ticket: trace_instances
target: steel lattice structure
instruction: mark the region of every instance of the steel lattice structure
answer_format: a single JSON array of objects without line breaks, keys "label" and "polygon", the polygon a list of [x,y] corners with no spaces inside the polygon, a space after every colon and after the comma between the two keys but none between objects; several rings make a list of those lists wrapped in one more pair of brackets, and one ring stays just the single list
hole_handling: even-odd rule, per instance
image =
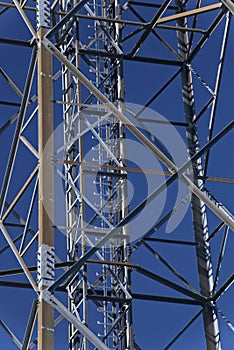
[{"label": "steel lattice structure", "polygon": [[4,348],[51,350],[132,349],[200,349],[215,350],[228,349],[233,342],[234,312],[231,302],[233,293],[232,284],[234,280],[232,249],[234,218],[231,212],[232,200],[230,193],[233,186],[231,156],[233,119],[233,107],[230,89],[233,79],[232,55],[233,50],[231,18],[234,5],[232,1],[198,0],[130,1],[114,0],[54,0],[22,1],[0,2],[1,33],[0,102],[1,108],[0,133],[1,142],[0,251],[0,283],[1,289],[0,338]]}]

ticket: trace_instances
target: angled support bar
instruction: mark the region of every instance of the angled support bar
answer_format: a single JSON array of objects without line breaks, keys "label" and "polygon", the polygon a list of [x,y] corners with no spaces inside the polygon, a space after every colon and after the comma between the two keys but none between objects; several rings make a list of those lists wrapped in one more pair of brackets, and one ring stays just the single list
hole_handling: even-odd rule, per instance
[{"label": "angled support bar", "polygon": [[38,171],[38,166],[36,166],[33,170],[29,177],[23,185],[22,187],[17,194],[11,203],[8,207],[6,211],[2,217],[2,221],[4,222],[5,220],[11,212],[14,207],[19,200],[30,184],[37,173]]},{"label": "angled support bar", "polygon": [[196,293],[198,293],[197,292],[187,280],[171,265],[169,264],[167,260],[163,258],[160,254],[147,243],[144,241],[143,240],[143,244],[154,256],[160,262],[170,271],[179,279],[185,284],[188,288]]},{"label": "angled support bar", "polygon": [[232,14],[233,16],[234,14],[234,2],[231,0],[220,0],[223,4]]},{"label": "angled support bar", "polygon": [[104,103],[109,110],[112,111],[115,116],[124,123],[133,134],[146,146],[169,168],[174,170],[173,175],[160,186],[153,193],[128,215],[114,228],[93,247],[76,263],[55,282],[48,290],[52,291],[57,288],[61,282],[68,280],[67,284],[79,270],[82,265],[102,246],[113,237],[122,226],[126,224],[139,213],[144,206],[155,198],[170,184],[175,181],[175,180],[191,163],[193,161],[200,158],[203,153],[212,146],[229,131],[233,128],[234,122],[232,122],[215,137],[209,142],[179,169],[176,169],[175,164],[166,157],[161,151],[156,148],[154,144],[137,129],[134,124],[133,124],[95,87],[93,85],[74,65],[70,63],[54,45],[45,36],[43,43],[50,52],[58,58],[58,60],[65,64],[67,67],[79,80],[83,84],[103,103]]},{"label": "angled support bar", "polygon": [[93,344],[100,350],[110,350],[95,334],[76,317],[56,298],[47,291],[45,290],[41,292],[41,298],[46,302],[51,305],[65,318],[70,322]]},{"label": "angled support bar", "polygon": [[37,61],[38,51],[36,46],[34,46],[32,54],[28,73],[25,85],[24,93],[20,110],[17,124],[8,161],[7,167],[4,178],[1,190],[0,205],[0,218],[2,215],[6,199],[8,189],[12,172],[19,143],[19,138],[21,131],[28,103],[30,93]]},{"label": "angled support bar", "polygon": [[73,266],[61,276],[57,280],[48,290],[53,291],[59,287],[61,283],[67,281],[66,284],[71,280],[85,262],[103,245],[107,242],[117,233],[120,228],[128,223],[147,205],[155,198],[166,188],[176,180],[179,174],[186,170],[192,162],[200,158],[207,150],[213,146],[222,138],[229,132],[233,129],[234,125],[234,120],[224,128],[224,129],[202,148],[189,160],[169,178],[160,186],[148,197],[144,200],[131,212],[114,228],[104,237],[98,242],[96,246],[92,247],[80,260],[73,264]]},{"label": "angled support bar", "polygon": [[181,175],[182,179],[191,191],[211,209],[216,215],[218,217],[225,223],[234,231],[234,218],[232,214],[225,208],[225,210],[221,207],[219,207],[215,204],[213,202],[210,198],[193,183],[189,178],[189,177],[184,174]]},{"label": "angled support bar", "polygon": [[146,28],[144,32],[132,50],[130,54],[130,56],[134,56],[146,39],[150,33],[152,29],[156,26],[159,19],[163,14],[164,13],[171,2],[171,0],[167,0],[163,2],[163,3],[150,23]]},{"label": "angled support bar", "polygon": [[14,3],[16,7],[19,12],[25,23],[32,35],[34,39],[37,39],[37,35],[29,19],[25,13],[25,12],[22,7],[20,3],[19,4],[18,0],[13,0]]},{"label": "angled support bar", "polygon": [[226,281],[214,296],[215,297],[211,298],[212,300],[217,301],[221,296],[223,294],[228,290],[233,283],[234,281],[234,272]]},{"label": "angled support bar", "polygon": [[77,4],[70,12],[68,12],[66,16],[49,31],[48,32],[46,36],[50,39],[54,36],[53,35],[57,34],[60,29],[78,12],[88,1],[89,0],[83,0]]},{"label": "angled support bar", "polygon": [[23,342],[22,346],[22,350],[28,350],[29,348],[30,342],[34,327],[36,319],[38,305],[38,301],[36,298],[33,302],[31,310],[30,315],[25,333]]},{"label": "angled support bar", "polygon": [[196,320],[202,313],[204,311],[200,310],[188,323],[172,340],[164,349],[164,350],[168,350],[183,334]]},{"label": "angled support bar", "polygon": [[198,301],[203,304],[206,302],[206,298],[205,298],[201,295],[185,288],[160,276],[152,272],[141,267],[136,267],[135,271],[136,270],[139,273],[152,279],[168,287],[181,293]]},{"label": "angled support bar", "polygon": [[18,339],[5,323],[1,320],[0,321],[0,325],[6,332],[11,338],[18,348],[20,349],[22,348],[22,344],[21,343]]},{"label": "angled support bar", "polygon": [[137,129],[133,123],[111,102],[109,101],[107,97],[92,84],[67,58],[47,39],[47,36],[44,37],[43,43],[47,49],[63,63],[71,72],[73,74],[78,78],[80,82],[86,86],[86,88],[94,94],[116,117],[123,122],[128,129],[132,132],[134,136],[138,139],[153,152],[155,156],[159,158],[168,168],[175,169],[175,166],[173,162],[169,161],[167,157],[159,150],[155,146],[141,131]]},{"label": "angled support bar", "polygon": [[[215,85],[213,98],[210,116],[209,125],[209,131],[207,139],[207,141],[210,141],[213,135],[216,113],[218,99],[222,76],[224,64],[225,56],[226,58],[227,45],[230,32],[231,24],[231,19],[229,13],[227,13],[226,17],[226,21],[223,35],[223,39],[221,49],[220,51],[219,64],[217,72]],[[204,176],[206,176],[208,167],[209,157],[210,152],[209,149],[205,157],[204,164]]]},{"label": "angled support bar", "polygon": [[20,255],[17,249],[10,236],[2,222],[1,220],[0,223],[0,227],[4,236],[8,243],[15,256],[23,270],[25,274],[33,288],[36,293],[38,292],[38,289],[36,283],[28,269],[24,261]]}]

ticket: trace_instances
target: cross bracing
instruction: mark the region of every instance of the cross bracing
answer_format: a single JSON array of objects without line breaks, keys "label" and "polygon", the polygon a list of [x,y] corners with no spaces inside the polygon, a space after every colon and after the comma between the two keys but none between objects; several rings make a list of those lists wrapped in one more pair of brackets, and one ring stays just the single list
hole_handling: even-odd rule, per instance
[{"label": "cross bracing", "polygon": [[7,348],[32,349],[152,349],[186,348],[223,349],[230,347],[233,315],[231,304],[233,275],[231,250],[234,225],[230,192],[233,186],[231,156],[233,120],[230,88],[233,71],[231,60],[233,54],[231,16],[232,2],[167,0],[157,2],[84,0],[79,2],[61,1],[17,2],[0,2],[1,26],[1,116],[0,135],[2,143],[0,212],[1,216],[1,265],[0,280],[3,311],[1,318],[1,338]]}]

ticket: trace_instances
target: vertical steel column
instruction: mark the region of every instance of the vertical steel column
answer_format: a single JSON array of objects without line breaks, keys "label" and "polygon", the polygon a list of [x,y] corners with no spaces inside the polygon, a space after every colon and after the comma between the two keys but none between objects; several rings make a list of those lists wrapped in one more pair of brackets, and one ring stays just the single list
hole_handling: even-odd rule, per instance
[{"label": "vertical steel column", "polygon": [[[80,94],[81,94],[79,82],[75,83],[71,73],[64,65],[62,68],[63,96],[64,140],[66,152],[66,160],[71,161],[82,161],[82,137],[77,142],[70,144],[76,133],[78,123],[78,133],[82,130],[82,120],[77,116],[80,112],[80,107],[72,105],[80,102]],[[79,174],[76,166],[69,164],[65,164],[65,175],[67,180],[66,187],[66,213],[67,235],[67,257],[68,261],[72,261],[76,260],[85,253],[85,241],[82,237],[82,253],[78,252],[78,227],[83,228],[84,218],[84,202],[81,197],[78,198],[69,179],[76,185],[78,181],[81,192],[83,194],[83,176],[81,173],[81,165]],[[86,289],[86,280],[84,276],[87,268],[83,266],[79,275],[68,287],[69,293],[68,298],[69,310],[74,314],[79,311],[83,316],[83,322],[87,326],[87,303],[85,299]],[[76,67],[80,66],[78,53],[78,37],[77,39],[78,25],[76,20],[61,44],[63,53]],[[88,340],[84,337],[82,341],[82,336],[73,324],[69,323],[69,350],[76,350],[81,349],[88,350]],[[64,0],[61,3],[61,7],[64,12],[68,12],[71,6],[70,1]],[[82,285],[82,292],[78,291]],[[74,1],[74,6],[76,5],[77,1]],[[66,25],[63,29],[66,30]]]},{"label": "vertical steel column", "polygon": [[[38,103],[39,107],[38,112],[39,148],[39,220],[39,252],[41,252],[39,258],[41,266],[48,268],[47,259],[48,253],[53,250],[54,243],[53,222],[53,206],[54,194],[53,171],[52,156],[53,158],[53,118],[52,95],[52,57],[48,50],[43,46],[42,41],[49,27],[50,22],[49,5],[46,1],[39,0],[38,7],[38,30],[39,46],[38,69]],[[53,307],[40,298],[38,314],[38,350],[53,350],[54,346],[54,314]],[[39,288],[40,294],[48,285],[46,275],[42,267],[39,277]]]},{"label": "vertical steel column", "polygon": [[[211,297],[213,289],[213,274],[210,253],[209,243],[207,242],[208,234],[208,228],[205,204],[197,197],[192,193],[191,203],[193,227],[194,229],[195,241],[198,243],[196,249],[196,254],[198,271],[201,294],[207,298]],[[186,121],[188,124],[186,132],[189,154],[191,158],[199,149],[198,137],[196,125],[194,122],[195,118],[194,94],[193,89],[192,73],[186,61],[189,53],[189,43],[188,32],[184,31],[177,31],[178,43],[178,51],[185,62],[182,69],[182,73],[181,77],[182,81],[182,94],[184,106],[184,112]],[[203,314],[204,326],[207,350],[220,350],[221,348],[217,315],[214,303],[206,303],[203,309]],[[197,159],[193,164],[193,173],[195,185],[201,189],[203,186],[203,181],[198,178],[203,176],[203,169],[201,159]],[[184,0],[176,0],[175,3],[178,7],[178,12],[184,12],[185,10]],[[178,26],[187,28],[187,23],[186,18],[177,21]]]},{"label": "vertical steel column", "polygon": [[[121,344],[121,350],[130,349],[134,348],[132,321],[132,312],[131,305],[122,305],[124,315],[121,322],[122,333]],[[124,86],[124,82],[123,61],[119,59],[116,59],[116,64],[117,68],[116,71],[117,75],[116,82],[116,88],[115,90],[117,106],[120,111],[124,113],[124,107],[123,103],[125,99]],[[118,151],[117,159],[119,159],[123,167],[126,166],[126,134],[125,125],[121,122],[119,122],[119,130]],[[122,230],[122,234],[126,237],[119,248],[118,261],[123,262],[130,262],[129,230],[128,225],[125,225]],[[119,220],[121,220],[128,215],[128,194],[125,180],[124,178],[119,180],[123,182],[119,192],[119,203],[121,203]],[[119,267],[120,273],[119,277],[124,286],[127,290],[131,290],[131,278],[129,270],[125,267]],[[115,40],[120,49],[122,50],[122,25],[116,22],[115,27]],[[115,8],[115,18],[120,20],[122,16],[122,9],[119,0],[115,0],[114,4]],[[120,297],[123,297],[123,291],[120,292]]]},{"label": "vertical steel column", "polygon": [[[74,144],[70,145],[71,139],[75,136],[74,125],[74,108],[71,103],[74,102],[75,94],[76,94],[72,75],[68,69],[64,66],[62,66],[62,81],[63,101],[64,103],[63,108],[64,130],[65,158],[69,161],[74,161],[76,156],[77,150]],[[67,180],[66,187],[66,214],[67,236],[67,261],[73,261],[79,257],[77,257],[76,242],[76,233],[77,222],[79,219],[79,202],[77,206],[77,199],[74,190],[69,182],[69,175],[73,181],[75,181],[76,175],[76,167],[70,164],[65,164],[65,175]],[[64,55],[72,62],[74,62],[74,40],[71,29],[68,34],[61,44],[61,48]],[[68,297],[68,305],[69,311],[74,312],[76,300],[79,304],[79,293],[77,293],[76,289],[78,281],[76,279],[68,288],[69,292]],[[78,350],[80,347],[80,336],[73,324],[69,323],[69,350]],[[65,12],[68,12],[71,6],[70,2],[66,0],[62,0],[60,4],[61,10]],[[63,30],[66,30],[66,26],[64,26]]]}]

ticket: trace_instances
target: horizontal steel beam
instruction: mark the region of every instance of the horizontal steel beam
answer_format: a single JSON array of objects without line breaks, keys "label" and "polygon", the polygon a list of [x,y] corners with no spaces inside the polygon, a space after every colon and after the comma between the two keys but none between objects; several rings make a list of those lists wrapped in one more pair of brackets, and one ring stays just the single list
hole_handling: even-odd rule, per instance
[{"label": "horizontal steel beam", "polygon": [[47,36],[47,38],[51,38],[56,34],[57,34],[60,29],[63,28],[64,25],[74,17],[77,12],[89,1],[87,0],[82,0],[73,7],[61,20],[61,21],[56,24],[52,29],[48,31]]},{"label": "horizontal steel beam", "polygon": [[0,44],[12,45],[16,46],[31,47],[32,47],[32,46],[31,42],[27,41],[19,40],[15,39],[1,38],[0,39]]},{"label": "horizontal steel beam", "polygon": [[203,305],[203,302],[201,302],[197,300],[181,298],[171,297],[160,296],[147,294],[132,293],[132,298],[136,300],[152,301],[157,302],[170,303],[188,305]]},{"label": "horizontal steel beam", "polygon": [[[119,262],[104,260],[99,260],[91,259],[87,261],[87,263],[94,264],[106,265],[113,266],[118,266],[127,267],[132,269],[137,267],[140,265],[131,263],[123,262]],[[24,273],[24,270],[21,268],[16,268],[14,269],[4,270],[0,271],[0,277],[17,275],[20,274]],[[76,262],[74,261],[67,261],[63,262],[55,263],[55,268],[58,269],[71,266]],[[28,266],[28,271],[33,272],[37,271],[37,266]]]},{"label": "horizontal steel beam", "polygon": [[28,289],[32,290],[33,289],[31,284],[30,283],[22,282],[8,281],[0,280],[0,287],[15,288],[24,289]]},{"label": "horizontal steel beam", "polygon": [[[79,80],[83,84],[103,103],[109,108],[118,119],[122,121],[133,134],[157,156],[165,165],[174,170],[173,175],[160,186],[145,200],[129,214],[104,237],[94,246],[76,263],[55,282],[49,289],[52,291],[58,287],[60,283],[66,281],[66,285],[70,282],[83,264],[108,241],[117,233],[121,226],[125,225],[138,214],[145,205],[150,203],[155,198],[182,173],[192,162],[200,158],[203,153],[212,146],[229,131],[233,128],[234,122],[232,122],[223,130],[200,150],[179,169],[176,169],[175,165],[144,136],[110,101],[96,88],[93,85],[77,68],[73,66],[53,44],[46,38],[45,38],[43,43],[52,54],[56,56],[59,60],[67,66],[67,67]],[[190,189],[197,191],[195,187]],[[188,179],[185,180],[188,184]]]},{"label": "horizontal steel beam", "polygon": [[135,56],[134,57],[130,55],[129,54],[125,55],[116,54],[105,51],[99,51],[88,49],[79,49],[79,53],[82,57],[82,55],[87,55],[92,56],[109,58],[118,59],[122,59],[126,61],[138,62],[154,64],[160,64],[170,66],[178,66],[178,67],[182,66],[183,62],[181,61],[172,60],[156,58],[153,57]]},{"label": "horizontal steel beam", "polygon": [[155,198],[166,188],[175,181],[182,172],[186,170],[191,163],[192,162],[200,158],[206,151],[208,149],[212,147],[229,132],[233,129],[234,125],[234,121],[232,121],[217,135],[209,142],[203,147],[189,160],[169,178],[160,186],[148,197],[130,213],[103,238],[99,241],[97,245],[93,247],[78,261],[67,271],[55,281],[53,285],[48,288],[52,291],[59,287],[61,283],[66,281],[67,285],[71,279],[72,280],[75,274],[79,271],[81,267],[92,255],[98,251],[100,247],[106,243],[111,237],[117,233],[120,228],[128,223],[148,204]]},{"label": "horizontal steel beam", "polygon": [[160,18],[157,23],[158,24],[159,24],[171,21],[177,21],[178,19],[187,18],[191,16],[194,16],[212,11],[220,9],[222,6],[221,2],[220,4],[216,4],[205,6],[191,10],[186,11],[182,12],[169,16]]},{"label": "horizontal steel beam", "polygon": [[[128,1],[127,2],[125,5],[127,8],[128,4],[136,6],[139,6],[153,8],[160,8],[161,5],[147,2],[135,1],[130,1],[132,0]],[[170,5],[169,4],[168,9],[172,10],[176,10],[178,7],[176,6]]]},{"label": "horizontal steel beam", "polygon": [[25,274],[32,286],[35,292],[37,293],[38,291],[37,285],[28,268],[25,262],[20,255],[14,243],[2,222],[1,220],[0,223],[0,228],[3,234],[3,235],[8,243],[18,262],[23,270]]},{"label": "horizontal steel beam", "polygon": [[6,101],[0,100],[0,105],[4,105],[14,107],[20,107],[21,104],[17,102]]},{"label": "horizontal steel beam", "polygon": [[131,57],[135,56],[136,53],[149,35],[152,30],[157,24],[159,22],[160,18],[166,10],[172,0],[165,0],[161,5],[155,15],[151,21],[147,26],[135,45],[131,51],[130,54]]},{"label": "horizontal steel beam", "polygon": [[1,190],[0,203],[0,218],[3,212],[7,194],[8,189],[10,182],[11,176],[13,169],[15,159],[18,148],[19,142],[19,138],[25,115],[28,104],[31,88],[33,81],[35,69],[36,68],[37,56],[38,55],[36,46],[34,45],[31,57],[28,73],[25,84],[23,97],[20,109],[17,123],[13,140],[7,166],[5,173],[3,182]]},{"label": "horizontal steel beam", "polygon": [[[211,35],[217,27],[225,15],[226,11],[224,8],[218,15],[212,23],[209,28],[204,35],[197,44],[195,48],[193,50],[188,57],[188,62],[191,62],[195,57],[210,37]],[[223,5],[221,4],[220,4],[221,6]]]},{"label": "horizontal steel beam", "polygon": [[165,239],[146,237],[145,240],[147,241],[163,243],[171,244],[182,245],[193,246],[197,246],[198,244],[197,242],[193,242],[178,240]]}]

